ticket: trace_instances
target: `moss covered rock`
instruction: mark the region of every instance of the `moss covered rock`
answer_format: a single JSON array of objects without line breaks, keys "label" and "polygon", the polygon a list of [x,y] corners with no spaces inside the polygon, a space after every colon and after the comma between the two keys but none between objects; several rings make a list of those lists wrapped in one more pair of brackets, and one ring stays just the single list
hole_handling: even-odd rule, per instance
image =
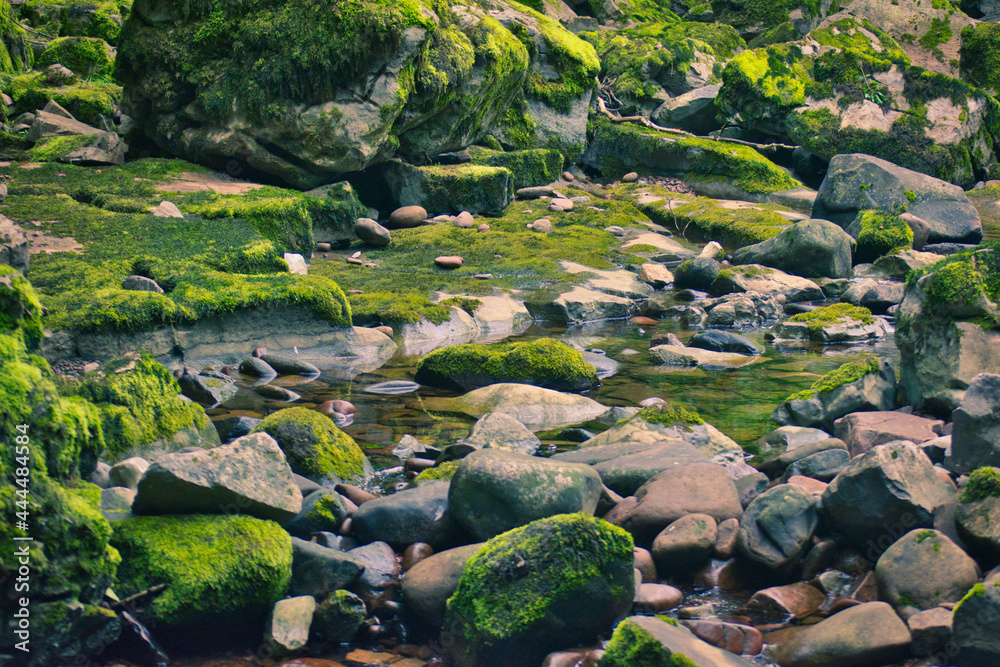
[{"label": "moss covered rock", "polygon": [[703,641],[673,619],[665,616],[631,616],[618,624],[604,654],[598,663],[598,667],[750,667],[753,663]]},{"label": "moss covered rock", "polygon": [[254,620],[262,623],[276,600],[284,596],[291,575],[292,553],[290,536],[275,523],[248,517],[191,515],[179,517],[139,517],[116,522],[112,542],[122,555],[115,589],[125,597],[158,584],[166,584],[166,590],[149,603],[140,618],[152,627],[175,628],[192,628],[208,623],[217,627],[226,622],[250,623]]},{"label": "moss covered rock", "polygon": [[27,40],[27,32],[17,21],[14,10],[8,0],[3,0],[0,4],[0,47],[0,74],[10,74],[27,70],[33,65],[34,53]]},{"label": "moss covered rock", "polygon": [[49,100],[54,100],[71,113],[76,119],[94,126],[100,126],[102,116],[110,120],[115,119],[120,112],[122,88],[113,82],[101,80],[77,80],[61,85],[52,84],[47,81],[43,72],[31,71],[13,77],[4,86],[4,91],[14,100],[14,113],[32,112],[43,108]]},{"label": "moss covered rock", "polygon": [[415,377],[416,381],[427,385],[462,389],[466,391],[496,383],[508,382],[534,385],[559,391],[582,391],[598,384],[596,371],[592,365],[585,362],[580,352],[564,343],[551,339],[539,339],[534,341],[488,345],[468,344],[445,347],[430,353],[419,362]]},{"label": "moss covered rock", "polygon": [[997,96],[1000,91],[1000,24],[989,22],[981,22],[963,29],[961,33],[960,65],[962,79]]},{"label": "moss covered rock", "polygon": [[869,309],[855,306],[848,303],[840,303],[829,306],[825,306],[795,315],[777,326],[774,331],[774,337],[781,339],[811,340],[824,343],[853,342],[883,337],[890,331],[886,323],[881,318],[873,317]]},{"label": "moss covered rock", "polygon": [[883,411],[893,410],[896,405],[896,385],[895,372],[891,365],[874,357],[861,360],[849,362],[822,376],[808,389],[788,397],[772,414],[772,419],[783,425],[789,424],[797,426],[822,428],[832,432],[834,421],[852,412],[872,410]]},{"label": "moss covered rock", "polygon": [[108,43],[96,37],[61,37],[50,42],[45,50],[38,56],[37,65],[42,68],[55,64],[61,64],[73,71],[77,76],[90,80],[110,80],[114,64],[115,53]]},{"label": "moss covered rock", "polygon": [[733,264],[759,264],[779,269],[797,276],[816,278],[845,278],[849,276],[852,262],[853,239],[838,226],[828,221],[813,219],[799,222],[769,239],[737,251],[733,256]]},{"label": "moss covered rock", "polygon": [[729,143],[652,130],[635,124],[612,122],[604,117],[593,120],[594,136],[583,158],[584,164],[600,170],[608,177],[619,177],[632,170],[651,174],[683,176],[695,187],[704,184],[729,183],[745,195],[769,193],[795,188],[800,184],[773,163],[750,148]]},{"label": "moss covered rock", "polygon": [[514,179],[511,171],[502,167],[475,165],[460,165],[417,167],[399,162],[390,162],[385,169],[385,177],[399,206],[420,206],[432,215],[442,213],[456,214],[466,210],[475,215],[484,213],[498,215],[503,212],[513,199]]},{"label": "moss covered rock", "polygon": [[518,150],[507,152],[492,150],[474,145],[469,150],[473,163],[478,165],[506,168],[513,174],[513,189],[548,184],[558,179],[563,169],[564,158],[557,150],[541,149]]},{"label": "moss covered rock", "polygon": [[131,0],[30,0],[19,7],[20,16],[28,22],[36,29],[48,35],[65,36],[83,36],[100,38],[111,44],[117,44],[123,19],[128,16],[132,4]]},{"label": "moss covered rock", "polygon": [[774,2],[765,2],[761,0],[712,0],[711,5],[717,22],[734,26],[744,38],[750,40],[790,23],[789,34],[798,37],[804,35],[817,26],[822,17],[822,3],[817,0],[778,0]]},{"label": "moss covered rock", "polygon": [[265,432],[272,436],[284,452],[293,471],[306,477],[335,479],[341,481],[356,481],[366,476],[366,460],[360,448],[351,437],[341,431],[330,418],[318,412],[305,408],[288,408],[271,414],[255,427],[252,432]]},{"label": "moss covered rock", "polygon": [[470,667],[488,662],[499,666],[539,664],[549,651],[594,641],[596,636],[609,630],[613,621],[631,607],[634,585],[631,537],[622,530],[591,516],[573,514],[543,519],[495,537],[468,561],[454,595],[448,603],[444,627],[453,660],[460,667]]},{"label": "moss covered rock", "polygon": [[855,220],[845,231],[857,240],[857,246],[854,256],[855,263],[870,263],[883,256],[899,250],[912,248],[914,236],[912,228],[902,218],[886,211],[872,210],[859,211]]}]

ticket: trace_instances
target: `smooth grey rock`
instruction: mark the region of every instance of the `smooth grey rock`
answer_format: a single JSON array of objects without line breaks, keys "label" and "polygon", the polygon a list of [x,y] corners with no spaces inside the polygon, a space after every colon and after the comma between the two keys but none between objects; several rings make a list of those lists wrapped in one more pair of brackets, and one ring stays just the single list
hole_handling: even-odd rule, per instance
[{"label": "smooth grey rock", "polygon": [[439,552],[419,562],[406,572],[402,579],[402,592],[403,600],[421,619],[433,625],[440,625],[444,620],[447,600],[454,594],[461,576],[469,559],[483,547],[482,542]]},{"label": "smooth grey rock", "polygon": [[355,233],[359,239],[370,246],[379,247],[385,247],[391,243],[391,232],[376,221],[370,218],[366,218],[362,217],[357,219],[355,225]]},{"label": "smooth grey rock", "polygon": [[289,586],[289,595],[311,595],[315,597],[321,597],[336,590],[352,586],[365,569],[365,563],[354,555],[295,537],[291,538],[293,555],[292,576]]},{"label": "smooth grey rock", "polygon": [[818,509],[814,498],[797,487],[787,484],[783,484],[771,488],[755,498],[747,507],[740,521],[737,545],[741,553],[751,560],[773,570],[786,571],[798,563],[809,546],[819,521]]},{"label": "smooth grey rock", "polygon": [[926,529],[915,529],[902,537],[886,550],[877,562],[875,570],[880,598],[899,608],[916,606],[918,610],[929,609],[943,603],[957,602],[979,581],[980,571],[975,561],[942,532]]},{"label": "smooth grey rock", "polygon": [[708,458],[689,442],[679,439],[664,439],[656,442],[626,442],[584,447],[577,450],[555,454],[550,459],[591,465],[599,473],[604,484],[623,496],[631,495],[648,480],[661,472],[679,465],[696,462],[707,462]]},{"label": "smooth grey rock", "polygon": [[794,275],[811,278],[849,278],[852,262],[852,248],[854,241],[846,232],[835,224],[826,220],[811,219],[796,223],[775,236],[756,244],[742,248],[734,253],[732,262],[737,265],[756,264],[776,268]]},{"label": "smooth grey rock", "polygon": [[[28,271],[29,259],[29,241],[23,230],[6,216],[0,215],[0,264],[5,264],[26,275]],[[2,183],[6,188],[6,182]]]},{"label": "smooth grey rock", "polygon": [[149,467],[149,462],[140,457],[132,457],[119,462],[112,466],[109,472],[109,481],[115,486],[127,487],[133,491],[137,489],[139,482]]},{"label": "smooth grey rock", "polygon": [[449,507],[449,482],[434,482],[407,489],[363,503],[352,516],[352,534],[363,544],[379,541],[383,541],[400,550],[416,542],[428,543],[436,550],[456,545],[462,535]]},{"label": "smooth grey rock", "polygon": [[749,339],[733,332],[716,330],[709,330],[696,333],[688,342],[689,346],[720,352],[736,353],[744,355],[760,355],[762,351],[761,347]]},{"label": "smooth grey rock", "polygon": [[298,650],[307,644],[314,613],[316,608],[316,600],[311,596],[298,596],[277,601],[274,605],[265,635],[265,645],[271,648],[274,653],[279,654]]},{"label": "smooth grey rock", "polygon": [[513,417],[501,412],[491,412],[481,417],[474,425],[470,433],[459,441],[479,449],[499,449],[512,451],[530,456],[538,452],[541,442],[533,433]]},{"label": "smooth grey rock", "polygon": [[952,413],[953,426],[951,452],[948,462],[949,468],[961,472],[967,472],[983,466],[1000,467],[1000,374],[988,373],[980,373],[974,377],[964,395],[960,404]]}]

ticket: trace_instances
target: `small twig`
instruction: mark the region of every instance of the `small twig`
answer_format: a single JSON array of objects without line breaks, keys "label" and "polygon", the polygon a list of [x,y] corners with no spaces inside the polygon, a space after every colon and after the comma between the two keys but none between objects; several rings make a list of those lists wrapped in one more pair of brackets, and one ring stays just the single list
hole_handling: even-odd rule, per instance
[{"label": "small twig", "polygon": [[114,602],[110,605],[111,609],[116,611],[123,608],[130,607],[135,602],[146,597],[157,595],[162,592],[167,588],[166,584],[157,584],[147,589],[121,600]]}]

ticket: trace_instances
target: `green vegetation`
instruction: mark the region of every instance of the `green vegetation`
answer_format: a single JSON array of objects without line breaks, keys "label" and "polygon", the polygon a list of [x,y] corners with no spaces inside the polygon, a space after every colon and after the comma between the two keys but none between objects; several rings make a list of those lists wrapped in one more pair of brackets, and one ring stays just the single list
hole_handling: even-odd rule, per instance
[{"label": "green vegetation", "polygon": [[671,662],[671,656],[658,640],[633,622],[625,620],[616,627],[604,654],[599,662],[597,667],[662,667],[675,664]]},{"label": "green vegetation", "polygon": [[930,266],[910,273],[907,278],[907,284],[911,285],[925,275],[931,275],[925,288],[930,313],[940,317],[956,317],[964,319],[981,315],[992,327],[998,324],[994,310],[983,310],[979,301],[984,297],[994,304],[1000,303],[1000,242],[986,242],[975,249],[953,254]]},{"label": "green vegetation", "polygon": [[121,28],[121,22],[129,15],[132,2],[127,0],[30,0],[20,7],[20,15],[29,21],[34,28],[47,35],[64,36],[83,36],[99,38],[111,44],[117,44]]},{"label": "green vegetation", "polygon": [[735,186],[750,194],[763,194],[799,187],[799,183],[773,163],[751,148],[735,144],[652,130],[632,123],[615,123],[602,116],[593,121],[594,143],[598,145],[601,158],[600,167],[606,176],[620,176],[630,169],[641,169],[646,172],[673,175],[685,175],[688,179],[699,177],[708,180],[725,180],[732,178]]},{"label": "green vegetation", "polygon": [[0,74],[8,74],[25,71],[33,65],[34,53],[27,40],[27,32],[17,22],[15,12],[8,0],[0,0],[0,42]]},{"label": "green vegetation", "polygon": [[959,501],[965,503],[979,502],[987,498],[1000,496],[1000,470],[992,467],[982,467],[971,473],[959,497]]},{"label": "green vegetation", "polygon": [[105,443],[112,460],[122,459],[129,450],[158,441],[170,441],[178,432],[188,429],[199,430],[214,429],[202,407],[179,398],[180,388],[168,369],[144,354],[136,363],[133,370],[121,373],[109,366],[105,377],[93,378],[88,377],[72,389],[73,393],[92,402],[100,409]]},{"label": "green vegetation", "polygon": [[398,172],[390,172],[390,180],[397,181],[399,190],[407,196],[406,203],[420,205],[431,214],[446,213],[457,214],[464,210],[476,213],[500,214],[513,199],[514,179],[511,171],[503,167],[474,164],[416,167],[399,164]]},{"label": "green vegetation", "polygon": [[49,100],[53,100],[65,108],[78,120],[99,127],[101,116],[111,119],[116,116],[123,88],[114,83],[96,80],[92,81],[82,80],[59,86],[46,83],[44,73],[33,71],[15,75],[0,75],[0,87],[14,100],[14,115],[43,108]]},{"label": "green vegetation", "polygon": [[855,306],[847,303],[840,303],[829,306],[821,307],[804,313],[800,313],[789,318],[789,322],[806,322],[810,332],[816,332],[828,326],[848,320],[854,320],[866,325],[872,323],[874,319],[869,309]]},{"label": "green vegetation", "polygon": [[688,409],[670,402],[646,407],[632,417],[618,423],[627,423],[634,420],[640,420],[652,424],[667,426],[672,426],[676,424],[691,425],[701,425],[705,422],[696,411]]},{"label": "green vegetation", "polygon": [[461,647],[468,651],[488,651],[515,643],[537,629],[546,616],[573,600],[579,600],[583,590],[603,591],[601,599],[623,600],[631,597],[632,556],[633,544],[631,536],[622,529],[588,515],[579,513],[544,518],[490,539],[467,563],[455,592],[448,602],[445,626],[466,638]]},{"label": "green vegetation", "polygon": [[866,359],[849,362],[822,376],[808,389],[789,396],[785,401],[802,400],[807,400],[819,394],[828,392],[841,386],[860,380],[870,374],[880,373],[881,365],[877,357],[870,357]]},{"label": "green vegetation", "polygon": [[564,158],[558,151],[547,149],[535,149],[506,152],[492,150],[473,145],[469,150],[473,163],[487,166],[507,168],[513,175],[513,189],[548,184],[558,179],[563,169]]},{"label": "green vegetation", "polygon": [[61,136],[45,137],[36,142],[30,151],[30,159],[40,161],[57,161],[70,153],[90,144],[94,141],[94,137],[90,135],[73,135],[71,136]]},{"label": "green vegetation", "polygon": [[447,481],[451,480],[458,468],[461,461],[447,461],[419,473],[411,482],[411,486],[418,486],[424,483],[428,483],[436,481]]},{"label": "green vegetation", "polygon": [[415,380],[426,385],[467,390],[502,382],[529,384],[561,391],[583,391],[599,383],[595,368],[586,362],[579,351],[562,342],[546,338],[531,341],[495,344],[490,345],[476,344],[455,345],[437,349],[421,359],[416,369]]},{"label": "green vegetation", "polygon": [[933,54],[937,60],[944,63],[944,54],[939,47],[940,44],[948,42],[952,36],[950,20],[946,18],[933,17],[927,32],[916,41],[919,45]]},{"label": "green vegetation", "polygon": [[114,64],[114,53],[106,41],[93,37],[62,37],[53,40],[39,56],[36,66],[42,68],[58,63],[68,68],[78,76],[85,79],[110,82]]},{"label": "green vegetation", "polygon": [[788,20],[789,14],[796,9],[801,9],[806,18],[821,16],[821,3],[817,0],[778,0],[771,2],[756,0],[712,0],[711,5],[717,21],[731,25],[741,32],[758,30],[762,27],[776,26]]},{"label": "green vegetation", "polygon": [[291,576],[292,553],[290,536],[275,523],[244,516],[187,516],[138,517],[116,522],[111,542],[124,556],[118,571],[115,589],[123,597],[137,593],[157,584],[166,584],[166,590],[151,601],[141,619],[154,627],[193,627],[205,623],[248,622],[251,617],[263,620],[275,601],[283,596]]},{"label": "green vegetation", "polygon": [[1000,24],[989,22],[981,22],[961,30],[960,65],[963,78],[973,85],[995,94],[1000,93]]},{"label": "green vegetation", "polygon": [[856,218],[859,229],[857,237],[857,249],[855,253],[855,263],[871,262],[880,257],[903,249],[912,248],[913,240],[913,232],[907,223],[899,217],[888,212],[879,210],[865,210],[859,212]]},{"label": "green vegetation", "polygon": [[[765,206],[749,208],[724,208],[715,200],[703,197],[689,199],[684,203],[665,206],[663,201],[640,205],[640,209],[656,222],[673,230],[686,230],[687,235],[705,240],[715,240],[729,247],[742,247],[761,242],[778,234],[789,226],[789,221],[778,213]],[[665,193],[661,193],[667,197],[684,200],[681,196]],[[623,193],[627,190],[623,188],[619,192]]]},{"label": "green vegetation", "polygon": [[[57,237],[70,237],[84,247],[81,253],[40,254],[32,260],[32,277],[49,311],[45,325],[53,329],[144,331],[165,324],[186,323],[255,306],[302,306],[335,325],[351,324],[350,308],[345,295],[328,277],[290,275],[281,253],[293,239],[311,238],[312,211],[324,214],[336,200],[320,200],[287,190],[265,187],[239,195],[220,195],[213,192],[170,193],[169,199],[190,212],[197,211],[213,217],[153,218],[146,212],[161,200],[153,186],[186,172],[205,172],[202,168],[181,161],[141,160],[118,167],[106,167],[100,170],[52,164],[25,171],[15,164],[0,170],[14,177],[1,212],[18,222],[41,221],[37,229]],[[135,273],[155,279],[167,293],[126,291],[121,287],[123,279]]]},{"label": "green vegetation", "polygon": [[357,481],[364,477],[365,456],[352,438],[340,430],[329,417],[310,409],[299,407],[283,409],[271,414],[258,424],[252,432],[264,432],[273,437],[285,454],[289,464],[293,471],[304,476],[318,479],[329,478],[341,481]]}]

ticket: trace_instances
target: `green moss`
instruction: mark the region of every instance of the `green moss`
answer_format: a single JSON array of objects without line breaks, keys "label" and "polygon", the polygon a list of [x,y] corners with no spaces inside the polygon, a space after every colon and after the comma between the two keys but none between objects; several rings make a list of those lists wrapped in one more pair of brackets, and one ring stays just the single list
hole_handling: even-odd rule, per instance
[{"label": "green moss", "polygon": [[116,44],[121,30],[121,21],[129,16],[132,0],[68,0],[30,0],[20,7],[21,16],[29,21],[34,28],[47,35],[64,36],[84,36],[101,38],[111,44]]},{"label": "green moss", "polygon": [[808,389],[790,396],[786,400],[786,402],[794,400],[807,400],[819,394],[828,392],[841,386],[860,380],[869,374],[878,374],[882,368],[878,357],[870,357],[863,360],[849,362],[822,376]]},{"label": "green moss", "polygon": [[310,208],[311,202],[301,197],[256,197],[243,195],[239,197],[224,197],[208,203],[185,206],[185,211],[207,219],[235,219],[244,220],[265,237],[274,241],[291,251],[309,254],[314,246]]},{"label": "green moss", "polygon": [[179,431],[192,428],[200,431],[211,426],[209,419],[202,408],[179,398],[180,388],[168,369],[144,354],[136,363],[134,369],[123,373],[112,372],[100,379],[86,378],[74,389],[74,393],[96,404],[101,411],[103,431],[108,451],[116,460],[132,449],[163,439],[169,440]]},{"label": "green moss", "polygon": [[167,588],[149,604],[141,618],[153,627],[191,627],[202,623],[245,622],[255,617],[262,620],[273,604],[283,596],[291,576],[292,550],[289,535],[275,523],[244,516],[191,516],[139,517],[116,522],[111,542],[123,555],[123,562],[118,571],[116,591],[123,597],[142,591],[156,584],[166,584]]},{"label": "green moss", "polygon": [[452,479],[461,461],[447,461],[421,472],[412,480],[411,484],[415,486],[436,481],[447,481]]},{"label": "green moss", "polygon": [[603,655],[598,663],[598,667],[663,667],[675,664],[671,662],[671,656],[662,644],[650,634],[636,624],[627,620],[622,622],[616,627]]},{"label": "green moss", "polygon": [[[906,284],[911,285],[925,275],[931,276],[925,287],[929,312],[934,315],[946,317],[970,317],[969,309],[978,310],[979,300],[984,296],[994,303],[1000,302],[1000,246],[994,242],[986,242],[976,249],[953,254],[938,262],[908,275]],[[997,324],[996,316],[988,312],[983,312],[993,325]]]},{"label": "green moss", "polygon": [[825,327],[847,320],[855,320],[867,325],[875,321],[869,309],[855,306],[847,303],[839,303],[830,306],[820,307],[804,313],[800,313],[789,318],[789,322],[806,322],[811,332],[818,331]]},{"label": "green moss", "polygon": [[635,420],[640,420],[652,424],[657,424],[667,426],[672,426],[676,424],[693,425],[701,425],[705,422],[696,411],[687,409],[672,403],[668,402],[664,404],[653,405],[646,407],[632,417],[618,423],[625,423]]},{"label": "green moss", "polygon": [[78,76],[87,80],[112,81],[111,77],[114,64],[114,55],[110,46],[102,39],[91,37],[61,37],[50,42],[45,50],[38,56],[37,67],[42,68],[58,63],[68,68]]},{"label": "green moss", "polygon": [[284,452],[292,470],[304,476],[315,478],[335,478],[342,481],[355,481],[364,476],[364,454],[351,437],[341,431],[330,418],[318,412],[305,408],[287,408],[271,414],[258,424],[252,432],[265,432],[272,436]]},{"label": "green moss", "polygon": [[965,503],[978,502],[990,497],[1000,496],[1000,470],[990,467],[982,467],[971,473],[959,497],[959,501]]},{"label": "green moss", "polygon": [[944,62],[944,55],[939,45],[947,42],[951,39],[952,35],[950,20],[946,18],[932,17],[930,25],[927,32],[916,41],[919,45],[933,54],[938,61]]},{"label": "green moss", "polygon": [[960,65],[963,78],[972,84],[989,91],[994,94],[1000,93],[1000,24],[989,22],[981,22],[965,28],[961,32]]},{"label": "green moss", "polygon": [[585,361],[580,352],[566,344],[552,339],[544,338],[531,341],[488,345],[478,344],[467,344],[444,347],[430,353],[418,362],[414,379],[422,384],[467,390],[500,382],[523,383],[563,391],[580,391],[598,384],[596,369]]},{"label": "green moss", "polygon": [[513,198],[514,178],[511,171],[503,167],[466,164],[422,167],[400,166],[400,190],[406,193],[406,204],[420,205],[431,213],[457,213],[464,211],[479,213],[500,214]]},{"label": "green moss", "polygon": [[898,597],[897,608],[908,607],[919,609],[917,610],[923,609],[923,606],[918,603],[911,598],[901,592]]},{"label": "green moss", "polygon": [[580,590],[599,581],[610,583],[631,575],[633,542],[631,536],[622,529],[588,515],[580,513],[556,516],[536,521],[490,539],[467,563],[454,594],[448,601],[445,625],[454,631],[466,633],[466,646],[473,645],[478,652],[515,642],[555,608],[580,595]]},{"label": "green moss", "polygon": [[859,225],[859,231],[857,239],[858,245],[855,261],[859,263],[873,261],[879,257],[904,249],[912,248],[913,240],[913,232],[909,225],[901,218],[886,211],[874,210],[865,210],[859,212],[856,219]]},{"label": "green moss", "polygon": [[797,9],[801,9],[805,17],[819,17],[821,10],[819,0],[778,0],[774,2],[766,2],[759,0],[712,0],[711,4],[717,21],[734,26],[741,32],[752,32],[764,27],[777,25],[789,19],[789,13]]},{"label": "green moss", "polygon": [[[773,163],[749,147],[723,142],[652,130],[630,123],[614,123],[603,117],[593,121],[595,135],[594,142],[600,146],[600,152],[605,158],[602,168],[608,176],[620,176],[624,170],[639,167],[651,173],[732,179],[735,186],[751,194],[769,193],[799,187],[799,183]],[[614,165],[606,160],[613,155],[616,161]]]},{"label": "green moss", "polygon": [[98,126],[102,116],[112,120],[117,114],[123,89],[114,83],[97,80],[93,81],[81,80],[64,86],[54,86],[45,82],[44,73],[34,71],[14,76],[0,76],[0,86],[14,100],[14,113],[18,114],[43,108],[49,100],[53,100],[65,108],[79,120],[91,125]]},{"label": "green moss", "polygon": [[94,137],[90,135],[75,135],[73,136],[60,136],[46,137],[39,140],[30,151],[30,159],[37,161],[57,161],[70,153],[90,144],[94,141]]},{"label": "green moss", "polygon": [[559,178],[563,169],[564,160],[562,154],[555,150],[543,149],[521,150],[509,152],[494,151],[474,146],[468,149],[474,164],[506,168],[513,174],[513,185],[515,189],[551,183]]},{"label": "green moss", "polygon": [[2,44],[0,48],[0,74],[7,74],[25,71],[32,66],[34,58],[34,51],[28,43],[26,30],[18,23],[15,11],[7,0],[1,0],[0,5],[0,40]]},{"label": "green moss", "polygon": [[667,207],[660,202],[641,205],[640,208],[656,222],[672,229],[687,229],[689,235],[706,240],[715,240],[727,246],[742,247],[763,241],[776,235],[788,227],[788,220],[775,211],[764,208],[746,208],[736,209],[720,207],[717,200],[701,197]]}]

